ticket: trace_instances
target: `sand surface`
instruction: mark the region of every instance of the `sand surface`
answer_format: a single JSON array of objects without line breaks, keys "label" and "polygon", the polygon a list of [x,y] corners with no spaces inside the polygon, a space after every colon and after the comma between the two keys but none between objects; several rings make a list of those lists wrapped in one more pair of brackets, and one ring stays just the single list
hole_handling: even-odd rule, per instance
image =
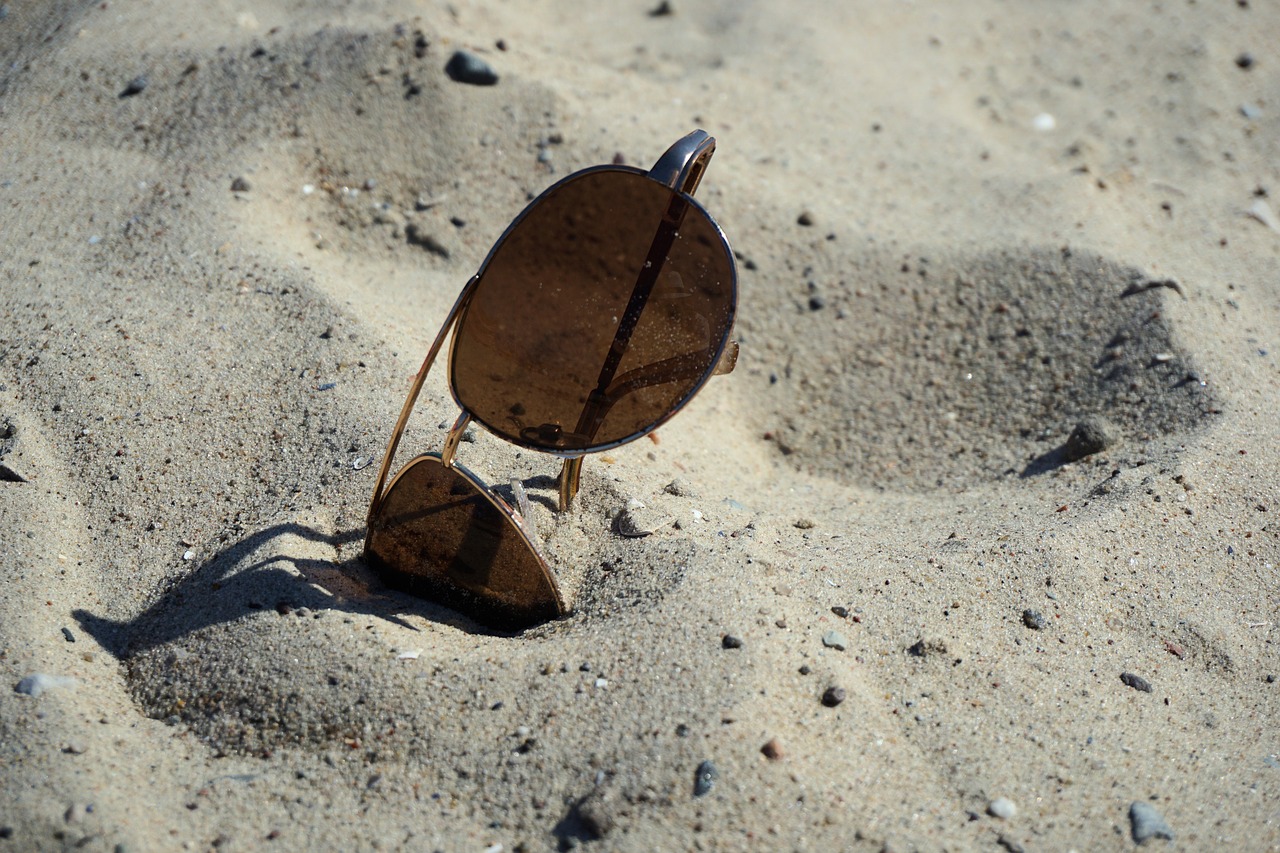
[{"label": "sand surface", "polygon": [[[1280,850],[1280,371],[1280,8],[1268,2],[674,2],[665,16],[650,2],[10,2],[0,5],[0,830],[0,850],[402,850],[1125,850],[1158,827],[1147,846],[1174,850]],[[574,614],[519,635],[495,634],[442,607],[388,591],[360,560],[366,507],[388,435],[418,363],[457,294],[524,201],[573,170],[616,159],[647,168],[675,139],[700,126],[720,144],[698,194],[739,254],[741,361],[656,435],[588,460],[576,509],[553,514],[555,461],[479,433],[458,458],[491,482],[527,481],[537,525]],[[455,412],[441,369],[432,375],[401,454],[437,449]],[[501,78],[486,88],[451,81],[443,67],[458,47],[484,58]],[[611,517],[637,499],[663,522],[647,538],[620,538]],[[1105,418],[1113,443],[1078,460],[1065,447],[1078,422]],[[709,791],[694,795],[703,761],[715,767]]]}]

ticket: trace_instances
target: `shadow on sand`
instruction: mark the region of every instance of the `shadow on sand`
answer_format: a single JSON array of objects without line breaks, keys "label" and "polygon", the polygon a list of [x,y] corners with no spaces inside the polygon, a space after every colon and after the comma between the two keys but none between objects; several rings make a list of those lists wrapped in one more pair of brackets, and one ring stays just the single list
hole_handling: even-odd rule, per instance
[{"label": "shadow on sand", "polygon": [[188,575],[177,580],[145,610],[130,620],[116,621],[79,608],[72,613],[82,629],[118,659],[126,659],[216,625],[231,623],[254,612],[272,608],[283,614],[305,608],[380,617],[416,631],[402,616],[413,615],[435,622],[446,623],[475,634],[498,634],[443,606],[386,589],[359,555],[341,561],[322,555],[363,539],[364,529],[325,533],[298,523],[284,523],[258,531],[212,556]]}]

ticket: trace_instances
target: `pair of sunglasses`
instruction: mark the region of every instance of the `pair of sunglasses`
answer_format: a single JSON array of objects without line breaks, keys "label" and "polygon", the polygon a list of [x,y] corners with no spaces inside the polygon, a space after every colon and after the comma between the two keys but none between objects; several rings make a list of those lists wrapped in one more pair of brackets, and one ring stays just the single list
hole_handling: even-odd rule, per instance
[{"label": "pair of sunglasses", "polygon": [[[735,260],[722,230],[692,196],[714,152],[715,140],[699,129],[674,144],[649,171],[619,165],[590,167],[562,179],[537,197],[509,225],[457,299],[417,373],[384,455],[370,506],[364,549],[366,561],[389,586],[448,606],[491,628],[520,629],[566,615],[564,599],[523,515],[453,458],[464,431],[472,421],[517,446],[562,457],[558,510],[568,510],[579,488],[583,456],[621,446],[651,433],[685,406],[712,375],[733,370],[739,348],[730,338],[736,311],[737,292]],[[394,455],[427,375],[451,330],[449,388],[461,411],[439,452],[416,456],[387,484]]]}]

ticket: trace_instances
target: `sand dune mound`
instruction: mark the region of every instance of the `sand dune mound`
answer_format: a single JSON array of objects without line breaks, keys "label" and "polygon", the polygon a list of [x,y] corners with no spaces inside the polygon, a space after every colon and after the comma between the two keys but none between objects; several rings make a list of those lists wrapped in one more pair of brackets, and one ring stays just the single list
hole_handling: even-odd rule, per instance
[{"label": "sand dune mound", "polygon": [[1192,428],[1217,406],[1191,355],[1182,348],[1164,309],[1167,299],[1179,299],[1180,288],[1097,255],[1066,250],[1008,250],[970,258],[913,255],[864,259],[852,270],[830,261],[828,270],[807,269],[811,294],[781,311],[790,327],[783,336],[792,346],[776,354],[771,388],[775,404],[764,418],[780,451],[798,466],[852,484],[907,491],[950,489],[1033,474],[1053,467],[1059,450],[1082,417],[1103,416],[1121,437],[1137,441]]}]

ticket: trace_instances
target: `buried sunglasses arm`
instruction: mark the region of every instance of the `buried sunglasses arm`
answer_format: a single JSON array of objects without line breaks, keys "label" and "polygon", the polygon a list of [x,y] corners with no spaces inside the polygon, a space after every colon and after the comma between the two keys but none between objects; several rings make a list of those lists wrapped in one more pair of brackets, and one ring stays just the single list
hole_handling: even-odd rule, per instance
[{"label": "buried sunglasses arm", "polygon": [[425,358],[414,380],[390,439],[381,464],[370,505],[367,522],[371,526],[382,500],[384,490],[396,451],[409,417],[417,400],[430,369],[459,314],[471,297],[479,280],[477,276],[473,276],[454,303]]},{"label": "buried sunglasses arm", "polygon": [[[627,394],[648,386],[672,381],[701,373],[696,366],[698,362],[694,360],[694,370],[687,369],[691,357],[675,357],[628,373],[616,380],[611,388],[601,400],[587,405],[596,426],[601,422],[614,402]],[[559,510],[568,510],[579,489],[583,456],[564,459],[559,480]],[[739,353],[738,341],[729,341],[715,367],[712,375],[723,375],[734,371]]]}]

